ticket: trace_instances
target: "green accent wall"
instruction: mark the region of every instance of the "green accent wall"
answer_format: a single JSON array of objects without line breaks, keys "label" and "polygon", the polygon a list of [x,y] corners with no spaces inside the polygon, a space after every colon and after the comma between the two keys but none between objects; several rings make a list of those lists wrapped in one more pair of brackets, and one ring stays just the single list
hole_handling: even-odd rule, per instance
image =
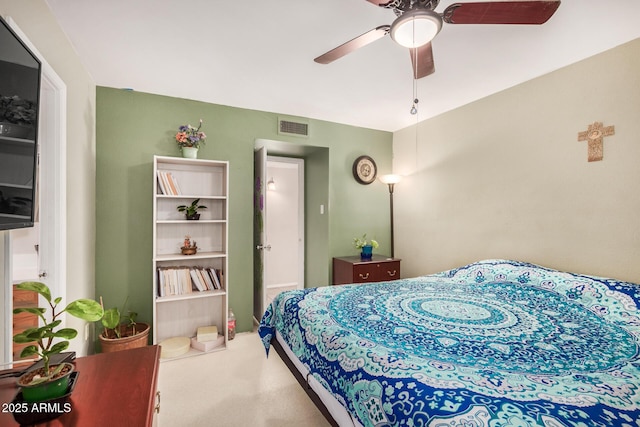
[{"label": "green accent wall", "polygon": [[[256,140],[263,139],[283,142],[285,147],[325,148],[303,150],[307,175],[305,186],[309,196],[306,201],[306,287],[325,286],[331,282],[331,257],[357,254],[352,245],[353,237],[366,233],[380,242],[378,253],[389,254],[389,206],[387,187],[379,182],[364,186],[354,181],[351,171],[353,161],[360,155],[370,155],[377,162],[379,174],[391,173],[392,155],[392,133],[305,118],[299,118],[309,124],[309,137],[299,137],[278,134],[278,114],[118,89],[97,87],[96,101],[96,298],[103,297],[106,306],[122,305],[127,298],[129,308],[139,313],[139,321],[152,321],[152,221],[153,155],[181,156],[174,137],[179,125],[203,121],[203,130],[207,135],[206,145],[200,149],[199,158],[230,161],[229,236],[229,304],[236,314],[238,332],[252,330],[253,286],[253,153]],[[320,204],[325,204],[325,215],[320,214]],[[73,172],[70,166],[69,178],[73,181]]]}]

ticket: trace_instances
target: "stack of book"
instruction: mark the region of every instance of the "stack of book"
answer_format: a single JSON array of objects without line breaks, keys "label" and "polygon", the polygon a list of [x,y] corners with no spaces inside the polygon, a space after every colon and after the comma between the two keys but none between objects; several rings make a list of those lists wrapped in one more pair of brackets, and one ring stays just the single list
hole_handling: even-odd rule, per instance
[{"label": "stack of book", "polygon": [[161,171],[157,171],[158,186],[162,194],[167,195],[178,195],[182,194],[178,182],[171,172]]},{"label": "stack of book", "polygon": [[204,267],[192,266],[188,267],[182,266],[177,266],[173,267],[158,267],[157,272],[158,296],[182,295],[194,292],[200,292],[218,290],[224,289],[224,285],[222,271],[209,267]]}]

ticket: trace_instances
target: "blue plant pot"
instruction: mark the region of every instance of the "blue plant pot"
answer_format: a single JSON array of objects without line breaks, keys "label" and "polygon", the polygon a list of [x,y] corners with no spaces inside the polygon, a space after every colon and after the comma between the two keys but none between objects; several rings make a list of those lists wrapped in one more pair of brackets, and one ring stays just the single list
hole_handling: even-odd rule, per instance
[{"label": "blue plant pot", "polygon": [[361,255],[360,255],[362,260],[371,260],[372,258],[372,253],[373,247],[370,245],[366,245],[361,248]]}]

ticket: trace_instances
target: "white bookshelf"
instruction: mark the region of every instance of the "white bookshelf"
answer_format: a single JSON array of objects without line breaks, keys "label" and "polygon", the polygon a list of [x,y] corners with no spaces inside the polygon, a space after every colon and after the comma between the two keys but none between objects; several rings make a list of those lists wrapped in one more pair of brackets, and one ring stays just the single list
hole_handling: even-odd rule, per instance
[{"label": "white bookshelf", "polygon": [[[228,162],[174,157],[154,156],[153,195],[153,314],[154,344],[175,337],[194,337],[198,327],[216,325],[220,334],[224,334],[224,344],[210,351],[226,350],[228,340],[227,331],[228,296],[228,181],[229,167]],[[183,277],[180,286],[168,286],[176,284],[174,280],[161,279],[158,270],[182,270],[182,268],[197,268],[217,272],[221,288],[200,290]],[[186,220],[184,213],[177,210],[177,206],[190,204],[197,198],[208,209],[200,210],[200,220]],[[158,180],[159,173],[170,174],[178,186],[179,194],[164,194]],[[198,244],[198,252],[193,255],[182,255],[180,250],[186,235]],[[204,353],[200,351],[192,348],[181,358]]]}]

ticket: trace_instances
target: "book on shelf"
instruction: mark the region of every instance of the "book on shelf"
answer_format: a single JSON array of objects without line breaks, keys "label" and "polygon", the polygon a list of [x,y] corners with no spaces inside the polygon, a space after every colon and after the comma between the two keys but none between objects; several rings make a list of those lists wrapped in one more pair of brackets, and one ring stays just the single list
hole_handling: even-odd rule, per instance
[{"label": "book on shelf", "polygon": [[202,268],[198,270],[208,289],[210,290],[214,290],[216,289],[208,271],[204,268]]},{"label": "book on shelf", "polygon": [[167,172],[167,177],[170,185],[172,189],[174,195],[178,195],[182,194],[182,193],[178,184],[178,181],[171,172]]},{"label": "book on shelf", "polygon": [[160,171],[157,172],[157,177],[158,189],[160,190],[160,194],[162,194],[164,195],[168,194],[166,189],[165,186],[164,180],[162,178],[162,172]]},{"label": "book on shelf", "polygon": [[214,285],[216,289],[222,289],[222,285],[220,279],[220,274],[217,270],[212,268],[209,272],[214,282]]},{"label": "book on shelf", "polygon": [[182,194],[182,190],[180,190],[180,185],[178,185],[178,181],[174,175],[170,172],[169,173],[169,179],[173,185],[173,186],[176,190],[176,194]]},{"label": "book on shelf", "polygon": [[189,269],[190,275],[193,283],[196,287],[198,291],[204,291],[208,289],[204,287],[200,279],[200,277],[198,273],[195,269]]},{"label": "book on shelf", "polygon": [[166,191],[165,194],[169,195],[173,195],[173,192],[168,180],[167,173],[163,171],[160,171],[161,178],[164,185]]},{"label": "book on shelf", "polygon": [[220,269],[216,269],[215,271],[218,277],[219,281],[219,285],[220,289],[224,289],[226,288],[225,283],[225,279],[224,272]]},{"label": "book on shelf", "polygon": [[161,193],[165,195],[180,195],[181,191],[177,180],[171,172],[161,171],[157,171],[157,178]]},{"label": "book on shelf", "polygon": [[209,267],[191,266],[168,266],[157,268],[157,294],[159,297],[179,295],[224,289],[218,278],[219,273],[213,268]]}]

